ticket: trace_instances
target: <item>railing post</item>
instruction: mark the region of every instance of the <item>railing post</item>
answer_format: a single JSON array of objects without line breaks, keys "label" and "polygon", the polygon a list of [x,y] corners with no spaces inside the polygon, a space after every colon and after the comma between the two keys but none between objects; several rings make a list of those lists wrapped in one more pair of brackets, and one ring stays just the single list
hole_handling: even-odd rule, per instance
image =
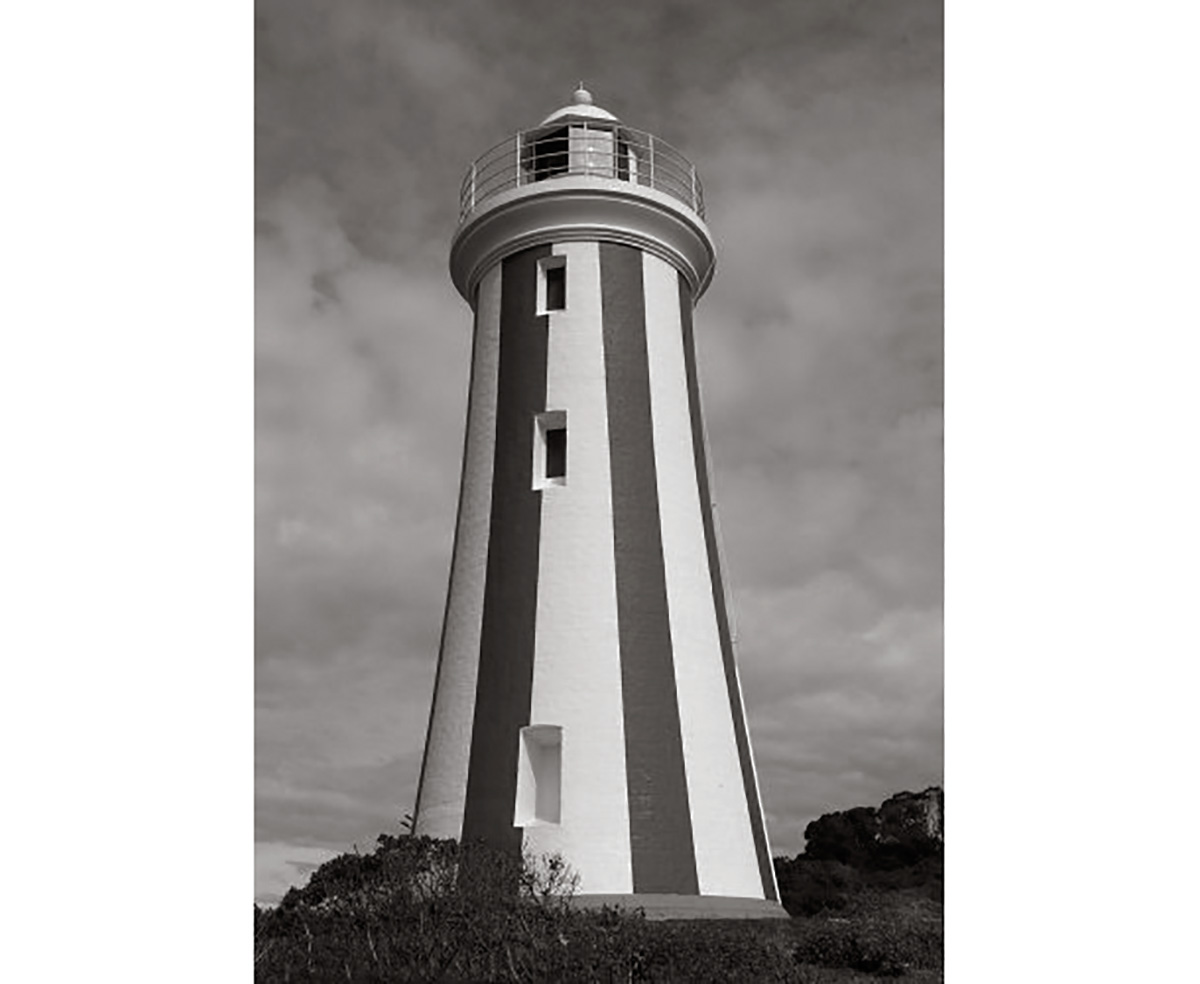
[{"label": "railing post", "polygon": [[654,173],[655,169],[654,160],[655,155],[654,144],[654,139],[652,134],[647,134],[648,138],[649,177],[649,187],[653,189],[655,187],[654,180]]},{"label": "railing post", "polygon": [[696,170],[694,164],[690,164],[691,192],[693,210],[699,215],[699,206],[697,198],[697,193]]},{"label": "railing post", "polygon": [[473,211],[476,205],[476,191],[477,165],[474,161],[471,166],[470,185],[470,210]]},{"label": "railing post", "polygon": [[521,182],[521,134],[519,131],[515,137],[515,186],[520,188]]}]

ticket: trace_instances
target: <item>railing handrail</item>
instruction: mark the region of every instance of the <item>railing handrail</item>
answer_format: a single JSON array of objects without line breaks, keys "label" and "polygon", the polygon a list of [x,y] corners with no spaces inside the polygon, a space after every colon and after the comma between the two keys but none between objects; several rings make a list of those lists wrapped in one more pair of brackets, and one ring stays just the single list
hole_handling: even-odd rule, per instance
[{"label": "railing handrail", "polygon": [[[460,222],[464,220],[488,199],[509,189],[562,176],[581,175],[619,180],[658,190],[685,204],[703,218],[704,210],[702,186],[693,164],[676,148],[653,134],[616,124],[566,120],[518,132],[483,152],[471,165],[460,187]],[[606,145],[597,146],[595,142],[597,134],[605,134]]]}]

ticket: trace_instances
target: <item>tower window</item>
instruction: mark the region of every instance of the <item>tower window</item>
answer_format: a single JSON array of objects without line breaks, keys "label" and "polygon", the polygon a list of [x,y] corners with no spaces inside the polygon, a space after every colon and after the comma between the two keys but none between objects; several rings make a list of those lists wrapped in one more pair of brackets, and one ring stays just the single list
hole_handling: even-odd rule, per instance
[{"label": "tower window", "polygon": [[551,256],[540,261],[538,265],[537,306],[539,315],[544,315],[552,311],[564,310],[566,306],[566,258],[562,256]]},{"label": "tower window", "polygon": [[565,411],[558,410],[535,415],[533,477],[532,488],[538,490],[553,486],[565,486],[567,481],[567,416]]},{"label": "tower window", "polygon": [[566,427],[556,427],[546,431],[546,479],[552,479],[559,478],[566,479]]},{"label": "tower window", "polygon": [[565,276],[565,266],[560,265],[546,269],[546,306],[548,310],[561,310],[565,308],[565,295],[566,291]]},{"label": "tower window", "polygon": [[553,725],[532,725],[520,729],[517,792],[513,825],[520,827],[561,823],[561,763],[562,727]]}]

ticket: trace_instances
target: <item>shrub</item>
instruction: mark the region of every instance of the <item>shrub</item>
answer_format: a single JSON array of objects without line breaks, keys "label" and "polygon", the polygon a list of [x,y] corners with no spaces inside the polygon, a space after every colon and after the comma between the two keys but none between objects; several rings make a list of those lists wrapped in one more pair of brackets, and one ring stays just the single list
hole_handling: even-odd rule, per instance
[{"label": "shrub", "polygon": [[854,870],[831,862],[803,862],[802,875],[837,892],[850,890],[853,903],[842,906],[850,918],[795,919],[791,922],[717,921],[648,922],[640,913],[614,910],[579,910],[570,905],[577,879],[560,857],[524,858],[469,844],[384,835],[371,855],[347,854],[322,865],[303,888],[290,890],[276,910],[255,910],[255,980],[260,982],[341,981],[508,981],[583,984],[744,981],[819,984],[841,966],[881,975],[940,964],[941,936],[939,908],[927,903],[899,906],[858,886]]},{"label": "shrub", "polygon": [[782,904],[791,916],[810,916],[825,912],[837,912],[845,909],[853,895],[863,887],[863,879],[859,872],[848,865],[834,861],[813,861],[801,856],[791,860],[775,858],[775,866]]}]

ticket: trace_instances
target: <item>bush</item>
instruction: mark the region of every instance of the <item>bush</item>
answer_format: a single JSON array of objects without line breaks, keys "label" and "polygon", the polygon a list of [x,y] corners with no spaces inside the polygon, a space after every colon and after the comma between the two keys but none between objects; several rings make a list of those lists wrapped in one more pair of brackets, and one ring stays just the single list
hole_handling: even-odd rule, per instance
[{"label": "bush", "polygon": [[501,973],[525,980],[531,967],[554,951],[555,927],[568,917],[572,875],[560,858],[527,859],[482,847],[420,837],[382,837],[373,855],[346,854],[321,865],[304,888],[288,891],[277,910],[261,914],[256,910],[256,980],[378,979],[399,981],[435,979],[449,975],[482,980],[500,979]]},{"label": "bush", "polygon": [[878,807],[858,807],[823,815],[805,826],[806,847],[804,857],[809,860],[834,861],[849,865],[861,871],[887,871],[912,867],[932,858],[942,858],[945,805],[941,787],[931,787],[919,793],[902,792],[888,798]]},{"label": "bush", "polygon": [[824,815],[808,824],[805,830],[806,846],[805,854],[808,859],[835,861],[857,867],[869,867],[876,850],[878,827],[877,811],[870,807],[857,807],[852,809]]},{"label": "bush", "polygon": [[648,922],[641,914],[615,910],[579,910],[570,905],[577,879],[559,857],[523,858],[471,844],[384,835],[371,855],[347,854],[322,865],[303,888],[290,890],[276,910],[255,909],[255,980],[260,982],[341,981],[494,981],[605,984],[612,982],[783,982],[813,984],[830,979],[822,968],[850,967],[875,974],[897,974],[911,968],[940,966],[941,923],[930,903],[889,908],[885,897],[859,889],[854,870],[831,862],[803,862],[800,874],[833,891],[852,891],[853,903],[841,906],[852,918],[796,919],[791,922],[717,921]]},{"label": "bush", "polygon": [[845,909],[854,895],[863,888],[863,878],[856,869],[837,861],[815,861],[799,857],[792,859],[775,858],[775,866],[782,904],[791,916],[810,916],[825,912],[837,912]]}]

